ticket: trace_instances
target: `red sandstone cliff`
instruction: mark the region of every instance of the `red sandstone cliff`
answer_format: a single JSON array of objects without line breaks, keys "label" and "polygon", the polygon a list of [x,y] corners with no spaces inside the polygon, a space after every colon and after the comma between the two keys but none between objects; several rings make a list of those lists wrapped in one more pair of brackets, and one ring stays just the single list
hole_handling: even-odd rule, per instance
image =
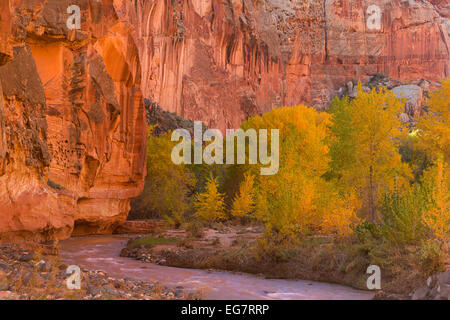
[{"label": "red sandstone cliff", "polygon": [[[144,146],[146,131],[140,82],[141,72],[137,48],[130,36],[130,26],[117,18],[111,1],[65,0],[2,0],[0,5],[1,19],[0,48],[3,65],[0,69],[0,78],[3,98],[0,107],[0,233],[1,239],[16,238],[34,238],[38,240],[67,237],[72,233],[110,232],[126,218],[129,208],[129,199],[141,193],[145,171],[145,159]],[[66,24],[68,6],[75,3],[81,7],[83,17],[82,30],[68,31]]]},{"label": "red sandstone cliff", "polygon": [[[3,98],[0,102],[0,239],[18,238],[51,239],[77,234],[110,232],[125,219],[129,209],[129,199],[141,193],[145,171],[145,120],[142,96],[187,119],[202,120],[211,128],[237,127],[247,116],[266,111],[278,106],[306,103],[323,109],[345,82],[352,79],[364,79],[375,73],[383,73],[401,81],[422,79],[439,80],[449,75],[449,4],[447,0],[311,0],[1,0],[0,7],[0,91]],[[82,10],[82,30],[70,31],[66,28],[67,6],[78,4]],[[368,7],[374,4],[379,8],[379,25]]]},{"label": "red sandstone cliff", "polygon": [[[142,88],[144,96],[187,119],[202,120],[213,128],[237,127],[247,115],[268,111],[277,106],[298,104],[304,102],[319,108],[325,107],[343,83],[352,79],[363,79],[376,73],[384,73],[392,78],[405,81],[422,79],[439,80],[449,75],[449,19],[449,2],[445,0],[434,0],[434,5],[427,1],[383,0],[224,0],[198,0],[172,1],[150,0],[146,1],[116,1],[116,7],[119,15],[135,27],[133,36],[139,49],[142,66]],[[380,8],[380,28],[369,28],[368,20],[375,18],[367,9],[374,3]]]}]

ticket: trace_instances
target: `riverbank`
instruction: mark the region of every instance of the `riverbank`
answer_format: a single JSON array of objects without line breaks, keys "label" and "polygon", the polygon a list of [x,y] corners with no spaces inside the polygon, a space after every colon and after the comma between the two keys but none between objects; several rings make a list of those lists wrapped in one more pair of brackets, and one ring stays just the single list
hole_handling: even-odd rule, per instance
[{"label": "riverbank", "polygon": [[[324,253],[308,257],[301,258],[295,248],[284,251],[274,250],[272,257],[266,251],[264,259],[254,249],[261,230],[253,228],[231,231],[221,230],[205,230],[201,238],[191,239],[180,236],[189,233],[179,230],[162,232],[168,237],[141,237],[136,241],[136,236],[123,235],[76,237],[60,242],[58,256],[51,252],[10,245],[0,247],[0,283],[0,299],[183,299],[187,298],[204,299],[335,299],[372,299],[376,292],[357,290],[348,286],[324,282],[351,283],[351,276],[356,274],[354,265],[341,280],[335,278],[338,271],[344,274],[345,270],[336,270],[339,261],[345,261],[341,253],[337,253],[334,262]],[[439,290],[447,288],[449,278],[443,274],[432,278],[427,288],[420,288],[416,298],[429,298]],[[81,266],[82,275],[81,290],[67,290],[66,285],[66,270],[69,265]],[[375,298],[384,299],[410,298],[384,291],[377,293]],[[321,248],[334,249],[323,238]],[[137,254],[133,259],[123,257],[125,252]],[[185,268],[168,265],[190,265]],[[382,282],[383,290],[386,283],[383,274]],[[318,281],[306,277],[315,275]],[[331,276],[325,274],[327,267]],[[314,264],[315,268],[305,269]],[[316,243],[310,247],[318,247]],[[226,269],[233,271],[217,271]]]},{"label": "riverbank", "polygon": [[67,289],[67,280],[69,276],[66,272],[68,265],[62,262],[58,253],[57,247],[49,246],[6,244],[0,244],[0,300],[112,300],[150,300],[195,298],[195,296],[186,294],[180,290],[168,288],[155,282],[135,280],[130,278],[112,278],[105,271],[81,268],[80,281],[81,289]]},{"label": "riverbank", "polygon": [[367,267],[377,259],[382,268],[382,290],[376,290],[375,299],[411,299],[415,290],[426,283],[428,276],[418,270],[415,247],[406,247],[400,252],[392,252],[392,256],[380,257],[372,256],[374,250],[354,239],[338,240],[331,237],[322,236],[310,237],[296,245],[278,246],[260,239],[263,229],[259,226],[221,226],[215,229],[206,228],[195,235],[184,230],[170,230],[130,240],[122,251],[121,256],[134,258],[145,262],[174,267],[213,270],[222,270],[262,275],[271,279],[301,279],[340,284],[367,291]]}]

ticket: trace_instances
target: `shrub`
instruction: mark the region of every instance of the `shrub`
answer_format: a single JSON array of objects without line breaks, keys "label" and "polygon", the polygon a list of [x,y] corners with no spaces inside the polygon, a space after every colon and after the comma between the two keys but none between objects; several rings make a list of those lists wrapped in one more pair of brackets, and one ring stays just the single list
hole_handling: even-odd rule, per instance
[{"label": "shrub", "polygon": [[360,222],[360,218],[357,217],[356,210],[360,205],[360,203],[354,193],[340,194],[336,191],[336,187],[333,183],[327,182],[328,187],[326,194],[324,191],[322,200],[323,204],[322,205],[325,209],[320,226],[320,232],[327,234],[334,234],[338,237],[341,238],[349,236],[353,231],[352,227]]},{"label": "shrub", "polygon": [[227,217],[225,213],[224,199],[224,195],[218,191],[218,183],[216,178],[211,175],[208,179],[206,184],[206,188],[205,192],[200,193],[195,196],[194,204],[195,212],[194,216],[202,220],[210,223],[216,221],[221,220],[225,220]]},{"label": "shrub", "polygon": [[419,252],[420,267],[423,273],[427,276],[439,271],[442,271],[444,267],[445,252],[442,249],[440,243],[434,240],[429,240],[424,242]]},{"label": "shrub", "polygon": [[203,225],[200,221],[194,220],[187,223],[186,227],[186,231],[187,231],[189,237],[194,238],[202,238],[204,234],[203,231]]},{"label": "shrub", "polygon": [[402,162],[408,163],[413,172],[414,176],[414,181],[419,182],[423,174],[423,172],[433,164],[429,154],[422,144],[418,135],[418,130],[414,130],[409,134],[405,137],[400,140],[400,144],[399,151],[402,157]]},{"label": "shrub", "polygon": [[364,222],[358,224],[352,227],[352,229],[358,238],[360,242],[364,243],[373,238],[374,239],[379,239],[381,235],[380,228],[376,225],[373,223],[368,221],[364,221]]},{"label": "shrub", "polygon": [[243,219],[249,215],[254,212],[255,206],[255,199],[254,180],[254,176],[250,174],[246,174],[243,181],[240,186],[239,191],[234,200],[232,206],[231,212],[232,216]]}]

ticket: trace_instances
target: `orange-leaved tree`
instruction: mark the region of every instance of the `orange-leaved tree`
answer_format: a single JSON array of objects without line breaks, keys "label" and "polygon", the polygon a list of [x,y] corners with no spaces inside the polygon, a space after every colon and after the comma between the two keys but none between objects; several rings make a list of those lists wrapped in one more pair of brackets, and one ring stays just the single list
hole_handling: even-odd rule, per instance
[{"label": "orange-leaved tree", "polygon": [[419,140],[421,144],[433,160],[435,165],[424,172],[423,183],[432,186],[433,207],[425,213],[424,220],[427,226],[432,230],[435,235],[446,243],[446,238],[449,234],[450,212],[449,202],[450,192],[449,194],[450,177],[448,173],[450,157],[450,77],[442,81],[442,87],[431,94],[429,101],[429,110],[420,120],[418,124],[419,132]]}]

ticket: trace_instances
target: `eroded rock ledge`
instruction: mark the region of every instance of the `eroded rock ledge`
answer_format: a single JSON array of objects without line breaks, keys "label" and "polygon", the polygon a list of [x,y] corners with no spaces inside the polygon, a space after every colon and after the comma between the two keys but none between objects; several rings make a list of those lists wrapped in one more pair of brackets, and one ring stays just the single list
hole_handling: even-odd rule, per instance
[{"label": "eroded rock ledge", "polygon": [[[145,116],[140,85],[141,72],[137,48],[131,38],[130,25],[118,19],[112,1],[64,0],[40,0],[34,1],[2,0],[0,7],[1,17],[0,50],[2,54],[0,73],[2,96],[0,108],[0,240],[48,240],[68,237],[72,234],[110,233],[125,220],[129,209],[129,199],[138,195],[141,191],[145,174],[145,155],[144,146],[146,134]],[[83,20],[81,30],[67,30],[67,6],[77,4],[81,7]]]}]

